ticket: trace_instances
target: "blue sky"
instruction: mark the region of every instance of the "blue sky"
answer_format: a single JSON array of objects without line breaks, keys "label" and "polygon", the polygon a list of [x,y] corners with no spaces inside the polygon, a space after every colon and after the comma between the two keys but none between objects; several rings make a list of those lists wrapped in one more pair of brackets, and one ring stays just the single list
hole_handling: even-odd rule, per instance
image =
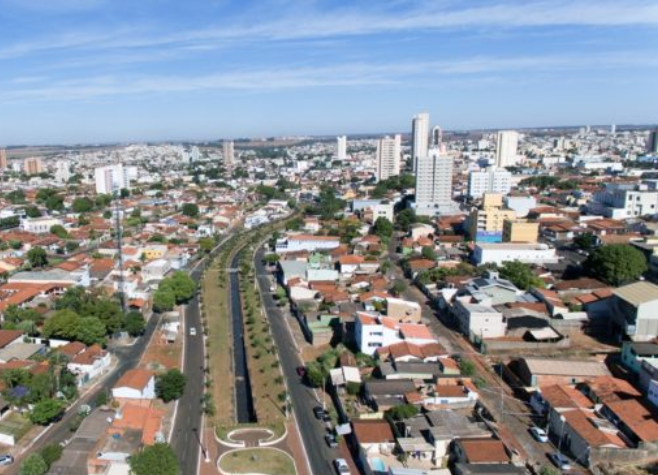
[{"label": "blue sky", "polygon": [[658,123],[658,3],[654,0],[497,0],[481,1],[459,0],[256,0],[0,0],[0,145],[20,144],[197,139],[275,135],[369,133],[410,130],[411,115],[428,110],[434,123],[448,129],[526,127],[552,125]]}]

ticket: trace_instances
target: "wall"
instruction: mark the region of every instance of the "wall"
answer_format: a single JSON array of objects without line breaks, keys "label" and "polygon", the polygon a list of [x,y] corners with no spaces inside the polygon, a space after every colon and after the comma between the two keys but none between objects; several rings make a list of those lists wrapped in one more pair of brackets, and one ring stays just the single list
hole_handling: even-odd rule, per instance
[{"label": "wall", "polygon": [[489,353],[501,351],[522,350],[540,350],[559,349],[570,348],[571,344],[571,340],[567,337],[555,343],[515,341],[488,340],[485,338],[484,343],[483,352]]}]

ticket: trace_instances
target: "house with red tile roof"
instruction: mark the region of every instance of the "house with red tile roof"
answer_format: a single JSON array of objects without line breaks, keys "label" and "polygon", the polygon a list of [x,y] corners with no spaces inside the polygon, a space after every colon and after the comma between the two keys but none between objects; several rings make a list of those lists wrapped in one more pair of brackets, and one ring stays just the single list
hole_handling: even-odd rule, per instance
[{"label": "house with red tile roof", "polygon": [[151,371],[143,369],[132,369],[125,372],[112,389],[112,394],[114,398],[120,401],[142,401],[149,405],[152,400],[156,398],[155,389],[155,374]]},{"label": "house with red tile roof", "polygon": [[77,376],[78,386],[83,386],[94,378],[100,376],[109,369],[111,362],[110,353],[103,349],[96,344],[86,348],[71,357],[67,367],[71,372]]}]

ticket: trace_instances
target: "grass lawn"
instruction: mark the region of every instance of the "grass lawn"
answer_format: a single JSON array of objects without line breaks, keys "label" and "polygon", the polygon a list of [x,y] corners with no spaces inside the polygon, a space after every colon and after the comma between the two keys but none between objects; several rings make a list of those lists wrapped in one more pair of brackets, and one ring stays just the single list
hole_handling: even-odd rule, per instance
[{"label": "grass lawn", "polygon": [[239,450],[231,452],[221,459],[220,466],[223,471],[236,474],[247,473],[258,473],[266,475],[296,475],[294,463],[291,457],[276,450],[263,448],[251,449]]},{"label": "grass lawn", "polygon": [[233,423],[233,380],[231,368],[231,354],[232,348],[229,331],[229,320],[227,300],[227,286],[221,290],[219,276],[223,269],[220,270],[219,258],[207,269],[203,292],[204,311],[207,316],[209,331],[208,340],[209,344],[208,351],[210,359],[210,376],[213,382],[211,388],[216,410],[215,422],[220,425],[229,425]]},{"label": "grass lawn", "polygon": [[0,433],[9,435],[13,435],[15,442],[17,442],[34,426],[27,418],[20,414],[15,412],[11,412],[0,420]]}]

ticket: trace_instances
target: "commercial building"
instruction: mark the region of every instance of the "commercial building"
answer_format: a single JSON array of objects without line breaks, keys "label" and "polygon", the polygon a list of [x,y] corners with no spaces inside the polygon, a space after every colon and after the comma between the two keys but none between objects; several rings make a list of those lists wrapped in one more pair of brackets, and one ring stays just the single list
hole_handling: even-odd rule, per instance
[{"label": "commercial building", "polygon": [[452,311],[458,323],[460,331],[471,340],[478,338],[497,338],[505,336],[507,324],[502,313],[495,310],[492,306],[476,302],[472,302],[470,296],[455,301]]},{"label": "commercial building", "polygon": [[657,128],[650,132],[647,142],[646,146],[646,150],[648,154],[658,154],[658,128]]},{"label": "commercial building", "polygon": [[235,158],[234,155],[234,142],[231,140],[223,140],[223,161],[225,167],[233,167]]},{"label": "commercial building", "polygon": [[652,215],[658,212],[658,187],[656,181],[652,180],[645,180],[639,184],[615,183],[607,183],[604,190],[596,193],[587,206],[589,213],[602,215],[609,218],[618,219],[624,219],[647,215]]},{"label": "commercial building", "polygon": [[512,185],[511,180],[512,180],[511,173],[504,169],[491,168],[490,170],[474,171],[469,173],[468,192],[468,196],[472,198],[480,198],[486,193],[494,193],[504,195],[508,194],[511,190]]},{"label": "commercial building", "polygon": [[518,146],[519,134],[515,131],[499,131],[497,136],[496,155],[496,166],[500,168],[515,166],[517,162]]},{"label": "commercial building", "polygon": [[429,128],[430,118],[428,113],[421,113],[413,117],[412,122],[412,156],[413,170],[416,171],[419,157],[427,157],[429,150]]},{"label": "commercial building", "polygon": [[301,251],[307,251],[312,252],[324,249],[334,249],[340,246],[340,238],[335,236],[319,236],[304,234],[297,234],[293,235],[290,235],[277,241],[275,249],[277,253],[281,253]]},{"label": "commercial building", "polygon": [[116,164],[114,165],[100,167],[95,169],[95,178],[96,192],[99,194],[113,194],[120,191],[122,188],[130,189],[130,185],[129,170],[121,164]]},{"label": "commercial building", "polygon": [[503,242],[526,243],[537,243],[539,232],[539,223],[522,220],[506,219],[503,225],[503,233],[502,238]]},{"label": "commercial building", "polygon": [[537,206],[537,199],[533,196],[506,196],[503,200],[506,208],[510,209],[515,211],[517,218],[524,218],[528,215],[529,211]]},{"label": "commercial building", "polygon": [[336,159],[339,160],[346,160],[347,158],[347,140],[346,136],[340,136],[338,137],[337,138],[337,148]]},{"label": "commercial building", "polygon": [[30,218],[25,218],[21,220],[20,227],[23,231],[36,234],[42,234],[49,233],[52,226],[58,225],[63,226],[63,221],[59,219],[45,216],[44,217]]},{"label": "commercial building", "polygon": [[476,243],[473,253],[473,260],[476,265],[480,265],[494,263],[500,266],[505,262],[512,261],[518,261],[530,264],[535,264],[539,265],[544,264],[557,263],[558,259],[555,249],[545,244],[524,244],[502,243]]},{"label": "commercial building", "polygon": [[36,175],[44,172],[43,164],[41,159],[36,157],[26,158],[23,162],[23,172],[27,175]]},{"label": "commercial building", "polygon": [[431,216],[453,212],[456,206],[452,199],[453,158],[449,156],[445,156],[441,155],[438,149],[431,149],[428,155],[418,157],[416,172],[416,183],[415,210],[418,215]]},{"label": "commercial building", "polygon": [[399,134],[392,137],[387,136],[378,140],[377,145],[376,160],[377,158],[377,173],[376,175],[377,181],[385,180],[391,177],[399,175],[400,171],[401,147],[401,137]]},{"label": "commercial building", "polygon": [[625,335],[633,341],[640,342],[651,341],[658,336],[658,286],[648,282],[637,282],[613,290],[612,310],[613,322],[612,334],[621,337]]}]

